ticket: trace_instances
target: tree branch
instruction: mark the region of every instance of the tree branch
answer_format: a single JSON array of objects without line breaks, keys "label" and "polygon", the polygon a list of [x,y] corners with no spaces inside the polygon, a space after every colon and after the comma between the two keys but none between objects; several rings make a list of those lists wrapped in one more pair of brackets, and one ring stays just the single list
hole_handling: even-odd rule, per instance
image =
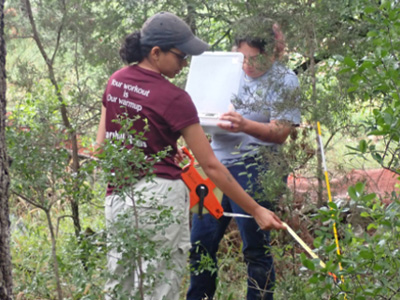
[{"label": "tree branch", "polygon": [[16,192],[17,191],[11,190],[11,193],[22,199],[32,205],[45,211],[48,209],[42,205],[39,204],[35,201],[31,199],[30,199],[23,195]]}]

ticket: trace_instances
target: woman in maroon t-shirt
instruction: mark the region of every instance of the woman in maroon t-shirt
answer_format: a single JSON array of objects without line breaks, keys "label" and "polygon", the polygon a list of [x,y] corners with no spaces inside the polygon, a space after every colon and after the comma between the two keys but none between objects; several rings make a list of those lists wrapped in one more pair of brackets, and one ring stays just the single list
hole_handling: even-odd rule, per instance
[{"label": "woman in maroon t-shirt", "polygon": [[[155,179],[150,182],[144,178],[132,187],[141,192],[143,203],[134,207],[139,219],[140,229],[154,229],[154,225],[143,224],[150,211],[157,214],[156,206],[172,207],[174,216],[179,217],[179,222],[167,225],[161,232],[156,232],[152,238],[161,247],[170,249],[170,264],[176,268],[171,269],[164,259],[142,260],[137,267],[135,261],[121,261],[123,254],[114,247],[108,252],[108,269],[113,276],[106,283],[107,299],[112,299],[121,291],[130,296],[141,293],[143,287],[150,283],[152,287],[146,289],[144,299],[178,299],[181,280],[181,273],[185,268],[187,252],[190,247],[189,232],[188,191],[180,176],[181,170],[174,158],[178,156],[177,139],[182,136],[206,174],[223,192],[254,217],[261,229],[286,229],[275,214],[256,203],[241,187],[226,168],[216,158],[200,125],[195,107],[188,94],[183,90],[170,83],[164,76],[172,78],[180,72],[182,68],[188,65],[186,59],[187,55],[199,55],[209,48],[208,44],[194,36],[188,25],[175,15],[167,12],[161,12],[148,19],[140,29],[127,37],[120,51],[120,57],[129,65],[114,73],[109,80],[102,101],[103,105],[96,143],[101,146],[106,139],[119,139],[121,126],[115,120],[127,113],[129,118],[141,117],[133,125],[137,132],[143,131],[145,122],[149,129],[146,133],[146,139],[139,145],[127,145],[127,147],[141,147],[146,155],[154,154],[169,147],[172,149],[167,157],[156,163],[154,171]],[[112,225],[120,214],[131,211],[135,201],[129,195],[116,192],[113,186],[108,185],[106,201],[106,220],[109,233],[113,232]],[[149,281],[144,280],[150,269],[153,275],[163,274],[163,278],[149,276]],[[127,264],[131,268],[127,273]]]}]

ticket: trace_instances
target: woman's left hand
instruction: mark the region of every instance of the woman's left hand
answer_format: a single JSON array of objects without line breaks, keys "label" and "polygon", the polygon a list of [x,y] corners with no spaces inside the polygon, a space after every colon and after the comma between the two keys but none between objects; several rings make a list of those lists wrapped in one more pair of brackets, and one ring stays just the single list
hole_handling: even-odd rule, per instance
[{"label": "woman's left hand", "polygon": [[229,124],[223,123],[218,123],[218,126],[223,129],[232,132],[240,132],[244,131],[244,128],[247,120],[240,114],[234,111],[229,111],[229,112],[222,114],[220,118],[222,120],[229,121],[230,123]]}]

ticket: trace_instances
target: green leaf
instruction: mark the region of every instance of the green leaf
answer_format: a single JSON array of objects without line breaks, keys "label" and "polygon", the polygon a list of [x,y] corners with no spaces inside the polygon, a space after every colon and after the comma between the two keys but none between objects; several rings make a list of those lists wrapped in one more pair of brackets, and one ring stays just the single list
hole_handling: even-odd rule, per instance
[{"label": "green leaf", "polygon": [[343,62],[348,66],[352,68],[355,68],[356,67],[356,63],[355,62],[352,58],[347,56],[347,57],[344,58]]},{"label": "green leaf", "polygon": [[366,69],[372,69],[374,66],[372,62],[370,61],[364,61],[361,65],[359,69],[359,71],[363,72]]},{"label": "green leaf", "polygon": [[378,32],[374,31],[369,31],[367,34],[368,37],[375,37],[379,36]]},{"label": "green leaf", "polygon": [[340,74],[348,73],[349,72],[353,71],[352,68],[344,68],[340,70],[339,73]]},{"label": "green leaf", "polygon": [[310,283],[315,284],[319,282],[318,274],[313,274],[313,275],[309,280]]},{"label": "green leaf", "polygon": [[364,12],[367,14],[371,14],[375,12],[376,10],[376,8],[371,6],[368,6],[364,8]]},{"label": "green leaf", "polygon": [[370,217],[370,214],[367,212],[361,212],[360,215],[362,217]]},{"label": "green leaf", "polygon": [[378,130],[374,130],[370,132],[369,131],[368,135],[372,135],[377,136],[385,135],[386,133],[386,131]]},{"label": "green leaf", "polygon": [[347,91],[349,93],[355,92],[358,88],[358,86],[352,86],[348,88]]},{"label": "green leaf", "polygon": [[312,260],[310,260],[306,258],[302,259],[302,264],[308,269],[312,271],[315,271],[315,266]]},{"label": "green leaf", "polygon": [[336,210],[338,209],[336,208],[338,208],[336,203],[334,202],[329,202],[328,205],[331,209]]},{"label": "green leaf", "polygon": [[321,247],[322,243],[322,238],[324,237],[320,236],[316,238],[315,238],[313,242],[314,247],[317,248]]},{"label": "green leaf", "polygon": [[393,122],[393,115],[388,113],[385,113],[384,116],[384,120],[386,124],[392,124]]},{"label": "green leaf", "polygon": [[359,199],[358,198],[355,188],[353,186],[349,186],[351,187],[348,187],[348,193],[351,198],[351,199],[355,200]]},{"label": "green leaf", "polygon": [[370,260],[374,258],[374,254],[372,250],[368,249],[364,250],[362,250],[359,252],[359,256],[365,259],[369,259]]},{"label": "green leaf", "polygon": [[370,201],[376,198],[376,194],[375,193],[371,193],[371,194],[366,195],[362,197],[362,200],[366,201]]},{"label": "green leaf", "polygon": [[359,149],[362,153],[366,153],[367,147],[367,143],[364,139],[360,141],[359,144]]},{"label": "green leaf", "polygon": [[371,154],[374,160],[375,160],[379,163],[383,162],[382,161],[382,156],[378,153],[373,153]]},{"label": "green leaf", "polygon": [[356,62],[351,58],[352,57],[346,56],[343,61],[346,65],[352,68],[355,68],[357,66]]},{"label": "green leaf", "polygon": [[355,74],[350,77],[350,82],[356,86],[358,86],[359,82],[363,79],[362,78],[359,74]]},{"label": "green leaf", "polygon": [[355,185],[356,192],[359,194],[362,194],[364,191],[365,187],[365,183],[361,182],[357,182]]},{"label": "green leaf", "polygon": [[336,251],[336,244],[332,243],[334,244],[329,245],[331,246],[326,247],[325,251],[329,253],[335,251]]},{"label": "green leaf", "polygon": [[391,5],[392,1],[381,1],[382,5],[381,3],[380,10],[389,10],[391,9]]}]

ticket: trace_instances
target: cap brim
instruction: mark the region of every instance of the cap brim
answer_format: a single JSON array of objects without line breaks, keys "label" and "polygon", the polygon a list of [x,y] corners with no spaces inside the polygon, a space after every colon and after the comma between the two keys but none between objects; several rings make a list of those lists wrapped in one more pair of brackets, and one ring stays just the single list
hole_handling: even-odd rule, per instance
[{"label": "cap brim", "polygon": [[190,55],[199,55],[208,50],[210,47],[209,45],[200,39],[195,36],[192,39],[185,43],[179,45],[175,45],[175,47],[184,53]]}]

